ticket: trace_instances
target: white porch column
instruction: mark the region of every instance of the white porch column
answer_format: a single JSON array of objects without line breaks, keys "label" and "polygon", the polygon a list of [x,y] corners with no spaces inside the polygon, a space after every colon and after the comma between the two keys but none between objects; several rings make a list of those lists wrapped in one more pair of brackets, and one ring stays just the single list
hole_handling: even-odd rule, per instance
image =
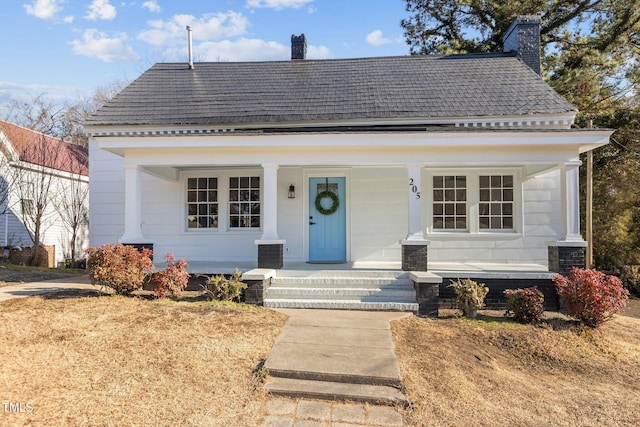
[{"label": "white porch column", "polygon": [[561,210],[562,234],[559,241],[549,242],[548,251],[548,267],[549,271],[567,275],[571,273],[573,267],[585,268],[585,250],[588,243],[582,239],[580,232],[579,203],[579,167],[581,163],[579,160],[562,163],[560,168],[561,180]]},{"label": "white porch column", "polygon": [[120,243],[144,243],[145,241],[142,231],[141,210],[142,206],[141,199],[141,173],[139,165],[124,165],[125,177],[125,226],[124,233],[120,239]]},{"label": "white porch column", "polygon": [[421,182],[422,174],[421,175],[422,167],[420,164],[407,164],[408,174],[408,232],[406,240],[424,240],[423,226],[423,222]]},{"label": "white porch column", "polygon": [[571,242],[584,242],[580,232],[579,192],[579,167],[582,163],[578,160],[564,163],[561,168],[561,183],[563,226],[564,241]]},{"label": "white porch column", "polygon": [[278,218],[277,215],[277,208],[278,198],[277,183],[278,164],[263,164],[263,176],[262,219],[262,225],[263,233],[260,240],[256,240],[255,243],[258,247],[258,268],[281,269],[284,263],[283,248],[286,241],[279,239],[277,229]]},{"label": "white porch column", "polygon": [[262,199],[263,219],[263,233],[261,239],[263,241],[275,241],[279,240],[277,229],[277,223],[278,219],[277,214],[277,182],[278,164],[263,164],[263,195]]},{"label": "white porch column", "polygon": [[403,271],[427,271],[428,265],[428,248],[430,241],[424,239],[423,225],[422,192],[421,188],[422,170],[422,164],[406,164],[408,172],[407,190],[408,198],[408,233],[406,239],[400,240],[401,250],[401,263]]}]

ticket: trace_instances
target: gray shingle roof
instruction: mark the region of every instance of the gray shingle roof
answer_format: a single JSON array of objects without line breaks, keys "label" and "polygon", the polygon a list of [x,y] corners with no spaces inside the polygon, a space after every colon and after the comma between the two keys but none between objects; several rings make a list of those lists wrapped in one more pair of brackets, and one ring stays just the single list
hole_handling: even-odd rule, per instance
[{"label": "gray shingle roof", "polygon": [[284,123],[346,121],[380,119],[384,120],[458,118],[473,116],[505,116],[572,112],[576,109],[546,84],[542,79],[519,60],[510,54],[474,54],[468,55],[381,57],[374,58],[256,62],[229,62],[197,63],[192,71],[184,63],[158,63],[144,73],[89,119],[87,125],[213,125],[234,126]]}]

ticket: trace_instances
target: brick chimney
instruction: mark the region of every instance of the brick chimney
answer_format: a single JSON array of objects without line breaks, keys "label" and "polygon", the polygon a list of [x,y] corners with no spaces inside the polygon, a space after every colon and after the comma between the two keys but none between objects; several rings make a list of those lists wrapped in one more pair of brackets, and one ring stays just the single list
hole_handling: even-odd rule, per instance
[{"label": "brick chimney", "polygon": [[291,35],[291,60],[302,60],[306,59],[307,46],[305,34],[301,34],[300,36]]},{"label": "brick chimney", "polygon": [[517,16],[505,33],[503,40],[504,52],[512,52],[535,72],[539,75],[541,74],[541,51],[540,32],[541,18],[537,15],[525,15],[523,16]]}]

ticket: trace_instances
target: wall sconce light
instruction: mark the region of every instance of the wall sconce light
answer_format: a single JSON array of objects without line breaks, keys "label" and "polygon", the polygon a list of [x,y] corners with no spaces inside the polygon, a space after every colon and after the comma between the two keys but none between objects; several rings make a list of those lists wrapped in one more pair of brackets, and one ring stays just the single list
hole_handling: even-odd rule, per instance
[{"label": "wall sconce light", "polygon": [[289,187],[288,196],[289,199],[294,199],[295,197],[295,187],[294,185],[290,185]]}]

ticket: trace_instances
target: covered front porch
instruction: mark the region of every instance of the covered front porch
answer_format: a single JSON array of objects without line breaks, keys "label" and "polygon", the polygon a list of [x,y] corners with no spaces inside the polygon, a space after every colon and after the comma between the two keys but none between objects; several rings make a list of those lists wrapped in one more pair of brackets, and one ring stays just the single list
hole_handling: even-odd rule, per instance
[{"label": "covered front porch", "polygon": [[[553,270],[547,247],[579,247],[584,244],[579,232],[578,151],[601,143],[605,135],[575,131],[551,132],[532,130],[458,130],[397,133],[300,133],[259,135],[238,133],[182,137],[180,150],[169,137],[100,140],[100,148],[121,156],[124,172],[123,229],[115,223],[92,235],[107,242],[115,233],[122,244],[153,244],[156,254],[171,252],[192,262],[219,262],[231,269],[239,266],[281,269],[311,261],[343,261],[350,269],[371,267],[383,262],[385,269],[463,271],[479,264],[537,264]],[[329,232],[313,233],[319,228],[318,219],[338,218],[332,209],[339,206],[343,220],[338,229],[342,232],[340,251],[324,259],[316,254],[312,243]],[[332,191],[336,185],[338,204],[329,197],[322,199],[327,214],[315,212],[318,194]],[[251,200],[234,200],[244,189],[232,183],[245,179],[250,183],[246,190]],[[215,194],[216,199],[190,199],[192,193]],[[483,188],[482,179],[498,178],[497,186]],[[451,180],[464,184],[450,191],[447,184]],[[191,188],[190,183],[202,180],[208,186]],[[492,193],[509,194],[508,198],[495,200]],[[494,204],[510,209],[494,211]],[[485,191],[492,199],[483,199]]]}]

